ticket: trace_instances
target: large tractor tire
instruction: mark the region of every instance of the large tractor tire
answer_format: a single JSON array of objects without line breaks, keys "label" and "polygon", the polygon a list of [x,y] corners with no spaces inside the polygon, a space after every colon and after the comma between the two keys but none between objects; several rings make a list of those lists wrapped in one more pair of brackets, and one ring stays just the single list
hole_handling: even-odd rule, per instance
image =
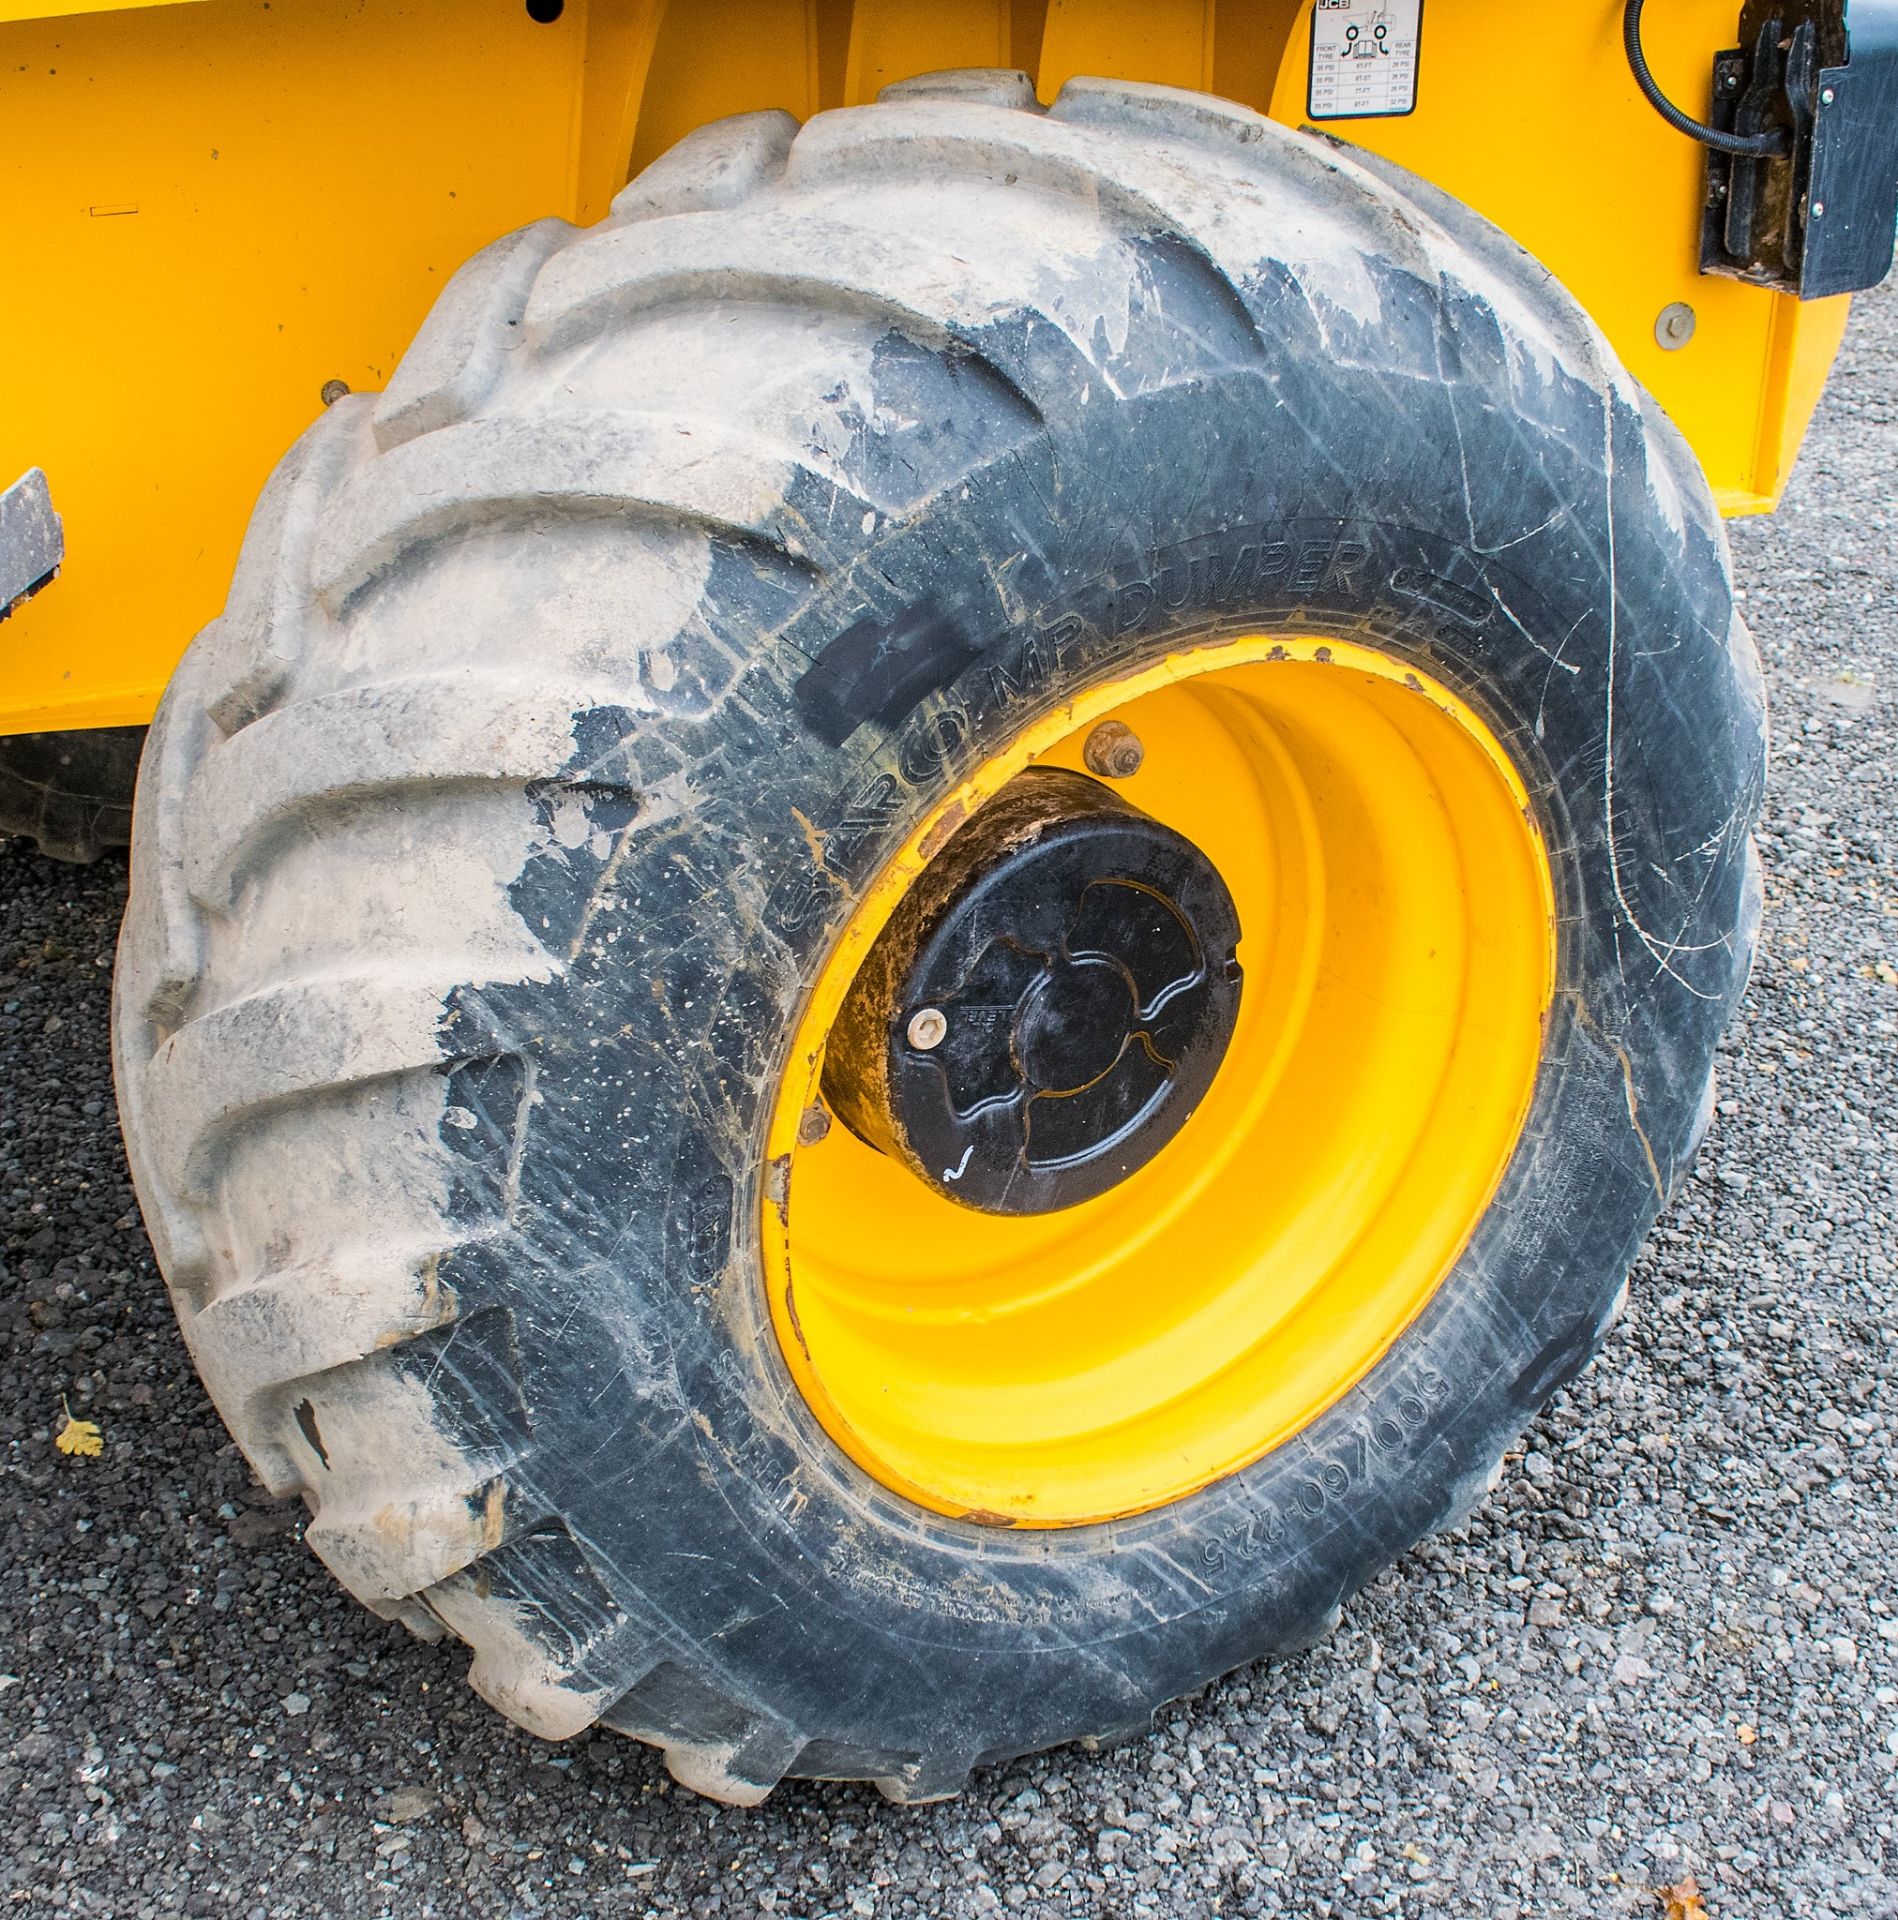
[{"label": "large tractor tire", "polygon": [[267,1486],[308,1500],[310,1545],[371,1608],[472,1645],[474,1687],[545,1737],[603,1724],[657,1745],[689,1786],[749,1802],[786,1776],[868,1779],[903,1801],[951,1794],[984,1761],[1125,1731],[1236,1663],[1306,1647],[1369,1577],[1482,1499],[1515,1435],[1595,1348],[1710,1110],[1713,1052],[1748,971],[1763,720],[1755,657],[1732,603],[1721,526],[1689,452],[1561,288],[1493,229],[1398,170],[1209,97],[1080,79],[1044,111],[1019,74],[943,74],[803,126],[771,112],[704,127],[643,173],[590,232],[549,220],[493,245],[457,274],[384,395],[344,398],[293,449],[257,509],[228,606],[180,668],[146,750],[119,982],[116,1061],[135,1178],[190,1347],[219,1408]]}]

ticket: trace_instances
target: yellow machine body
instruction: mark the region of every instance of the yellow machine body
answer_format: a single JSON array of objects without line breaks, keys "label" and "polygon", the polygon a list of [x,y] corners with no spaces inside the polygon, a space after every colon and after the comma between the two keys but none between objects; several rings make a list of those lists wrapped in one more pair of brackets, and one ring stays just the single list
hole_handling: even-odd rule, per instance
[{"label": "yellow machine body", "polygon": [[[0,0],[0,235],[5,235],[7,296],[0,304],[0,486],[34,466],[44,469],[67,536],[62,575],[0,625],[0,734],[145,722],[185,644],[221,606],[249,511],[271,467],[319,409],[326,385],[379,388],[453,269],[498,234],[548,214],[595,221],[630,174],[700,123],[777,106],[798,115],[870,100],[895,79],[945,66],[1021,66],[1046,98],[1083,72],[1212,90],[1297,124],[1305,120],[1312,0],[575,0],[542,25],[516,0],[138,0],[86,7]],[[1403,117],[1332,121],[1325,130],[1399,161],[1501,225],[1564,280],[1692,444],[1727,512],[1765,511],[1778,499],[1841,337],[1846,300],[1809,304],[1697,271],[1702,156],[1640,100],[1619,46],[1620,0],[1556,0],[1499,11],[1492,0],[1427,0],[1416,111]],[[1676,98],[1704,103],[1712,53],[1733,41],[1735,0],[1673,0],[1651,12],[1649,55]],[[1694,310],[1687,344],[1664,349],[1656,321],[1677,304]]]}]

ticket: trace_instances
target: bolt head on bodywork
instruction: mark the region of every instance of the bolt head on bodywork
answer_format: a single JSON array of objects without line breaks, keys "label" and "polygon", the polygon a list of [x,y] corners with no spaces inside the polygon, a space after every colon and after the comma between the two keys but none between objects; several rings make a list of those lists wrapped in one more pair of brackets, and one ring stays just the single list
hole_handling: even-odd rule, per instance
[{"label": "bolt head on bodywork", "polygon": [[1684,302],[1674,302],[1663,308],[1656,321],[1655,330],[1656,341],[1664,350],[1673,351],[1686,346],[1694,336],[1697,326],[1697,317],[1694,307]]},{"label": "bolt head on bodywork", "polygon": [[823,1090],[832,1109],[861,1140],[900,1161],[936,1192],[979,1211],[1019,1215],[1052,1211],[1098,1196],[1144,1165],[1179,1132],[1209,1087],[1234,1031],[1240,994],[1237,914],[1219,874],[1192,843],[1089,777],[1063,769],[1031,769],[1009,784],[956,832],[919,877],[862,962],[827,1043]]}]

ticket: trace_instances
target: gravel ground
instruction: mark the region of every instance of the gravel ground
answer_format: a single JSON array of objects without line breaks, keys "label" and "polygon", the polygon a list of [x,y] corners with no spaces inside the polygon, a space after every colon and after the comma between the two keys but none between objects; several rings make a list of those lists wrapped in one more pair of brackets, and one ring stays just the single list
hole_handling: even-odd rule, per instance
[{"label": "gravel ground", "polygon": [[[721,1810],[672,1788],[653,1754],[609,1734],[545,1748],[503,1724],[463,1688],[458,1650],[423,1646],[349,1602],[299,1542],[301,1513],[260,1493],[194,1381],[137,1218],[114,1128],[105,1037],[110,953],[123,896],[122,866],[74,872],[0,849],[0,1438],[0,1893],[28,1911],[131,1915],[969,1915],[1002,1906],[1030,1915],[1659,1915],[1658,1889],[1698,1875],[1711,1917],[1898,1913],[1898,1503],[1893,1204],[1898,1102],[1898,537],[1898,287],[1865,300],[1785,511],[1734,529],[1739,568],[1776,706],[1775,776],[1767,813],[1768,932],[1748,1007],[1726,1050],[1719,1117],[1695,1175],[1637,1270],[1633,1308],[1595,1367],[1554,1402],[1473,1524],[1410,1555],[1350,1606],[1334,1639],[1306,1658],[1244,1671],[1164,1716],[1154,1737],[1098,1758],[1067,1751],[982,1777],[960,1803],[902,1812],[863,1789],[791,1786],[754,1813]],[[55,1452],[62,1397],[104,1431],[98,1459]]]}]

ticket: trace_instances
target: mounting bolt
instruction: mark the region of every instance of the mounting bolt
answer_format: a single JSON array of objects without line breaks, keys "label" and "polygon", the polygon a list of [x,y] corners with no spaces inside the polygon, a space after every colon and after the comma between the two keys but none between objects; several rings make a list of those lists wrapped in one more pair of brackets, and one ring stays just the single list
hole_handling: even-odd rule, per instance
[{"label": "mounting bolt", "polygon": [[946,1036],[947,1022],[943,1012],[933,1007],[925,1007],[912,1015],[906,1030],[910,1045],[920,1051],[931,1051],[938,1047]]},{"label": "mounting bolt", "polygon": [[1673,351],[1682,348],[1693,338],[1697,324],[1697,316],[1692,306],[1683,302],[1674,302],[1663,308],[1655,323],[1655,337],[1662,350]]},{"label": "mounting bolt", "polygon": [[1814,201],[1811,205],[1811,215],[1815,218],[1824,216],[1825,211],[1825,204],[1821,201]]},{"label": "mounting bolt", "polygon": [[1132,730],[1118,720],[1107,720],[1096,726],[1088,736],[1083,749],[1083,761],[1089,771],[1101,779],[1124,780],[1138,772],[1144,760],[1144,746]]},{"label": "mounting bolt", "polygon": [[341,379],[332,379],[324,382],[320,390],[320,400],[325,407],[331,406],[351,392],[350,386]]},{"label": "mounting bolt", "polygon": [[1837,95],[1832,87],[1823,88],[1820,95],[1821,104],[1828,106],[1834,104]]}]

